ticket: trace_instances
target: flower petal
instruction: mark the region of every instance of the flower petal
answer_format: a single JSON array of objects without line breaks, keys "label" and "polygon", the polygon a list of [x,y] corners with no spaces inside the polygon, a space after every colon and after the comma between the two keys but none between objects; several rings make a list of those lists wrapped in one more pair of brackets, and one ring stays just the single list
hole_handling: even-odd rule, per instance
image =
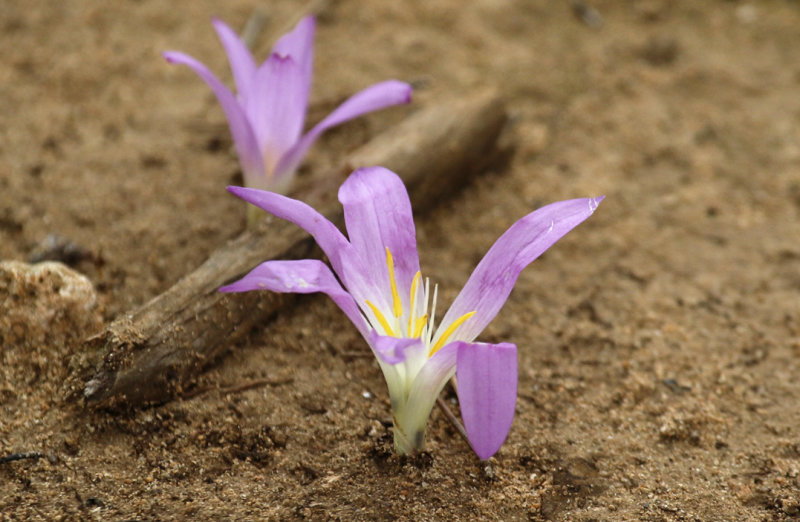
[{"label": "flower petal", "polygon": [[239,36],[227,25],[222,21],[215,18],[212,22],[227,55],[235,83],[239,99],[246,100],[251,97],[251,91],[256,67],[252,56],[248,48]]},{"label": "flower petal", "polygon": [[313,70],[313,45],[315,29],[315,20],[313,16],[306,16],[298,22],[295,29],[280,38],[272,49],[272,53],[276,53],[282,56],[291,56],[294,61],[300,68],[300,73],[304,81],[302,92],[298,93],[303,100],[303,111],[299,118],[301,130],[304,123],[305,113],[311,87]]},{"label": "flower petal", "polygon": [[260,147],[268,178],[273,181],[276,166],[279,160],[298,140],[302,129],[307,101],[307,86],[308,80],[294,57],[272,53],[265,63],[256,70],[253,81],[254,88],[251,97],[246,100],[245,110],[253,125],[257,141]]},{"label": "flower petal", "polygon": [[205,81],[215,94],[226,115],[243,171],[244,177],[247,184],[251,184],[255,180],[264,178],[264,168],[260,152],[253,129],[245,113],[231,92],[209,71],[207,67],[192,57],[180,52],[169,51],[162,54],[169,63],[186,65]]},{"label": "flower petal", "polygon": [[316,139],[326,130],[367,113],[395,105],[408,103],[411,99],[412,88],[409,84],[394,80],[389,80],[369,87],[352,96],[314,127],[295,145],[281,158],[276,169],[276,177],[291,175]]},{"label": "flower petal", "polygon": [[421,340],[417,338],[400,338],[380,335],[374,329],[369,333],[368,340],[370,345],[380,361],[393,365],[405,362],[409,355],[409,348],[421,346]]},{"label": "flower petal", "polygon": [[478,265],[444,317],[437,331],[444,332],[449,325],[465,314],[475,311],[475,315],[458,327],[450,339],[472,341],[493,319],[506,301],[521,271],[567,233],[591,215],[604,197],[563,201],[551,204],[534,211],[513,224],[495,243]]},{"label": "flower petal", "polygon": [[284,293],[298,293],[305,294],[319,292],[327,294],[340,308],[348,317],[363,335],[367,336],[369,331],[366,322],[354,300],[341,286],[327,265],[318,260],[306,259],[304,260],[290,260],[268,261],[259,265],[237,282],[220,288],[220,292],[243,292],[255,290],[268,290]]},{"label": "flower petal", "polygon": [[[419,270],[419,259],[416,244],[415,229],[409,197],[402,180],[394,173],[382,167],[370,167],[355,170],[339,189],[339,199],[343,206],[346,227],[352,248],[352,256],[342,275],[344,284],[360,304],[367,298],[382,310],[392,310],[393,300],[392,288],[387,263],[387,247],[392,256],[397,291],[406,310],[410,296],[410,289],[413,278]],[[383,298],[381,303],[375,302],[379,296]],[[349,269],[357,266],[358,270]]]},{"label": "flower petal", "polygon": [[474,450],[481,460],[485,460],[494,455],[506,439],[514,417],[517,393],[517,347],[509,343],[494,344],[458,342],[453,343],[457,348],[456,376],[458,384],[458,395],[461,412],[467,434]]},{"label": "flower petal", "polygon": [[321,214],[303,202],[271,192],[251,188],[228,186],[229,192],[277,217],[291,222],[299,226],[312,236],[329,259],[334,270],[341,278],[342,270],[342,258],[350,248],[347,240],[335,225]]},{"label": "flower petal", "polygon": [[255,72],[253,81],[254,89],[253,94],[246,102],[246,109],[249,116],[253,121],[257,140],[260,145],[266,166],[267,177],[279,185],[288,186],[288,180],[276,180],[276,167],[282,156],[298,142],[303,129],[312,80],[313,58],[313,41],[315,29],[315,20],[310,16],[302,19],[292,31],[281,37],[275,45],[267,61]]}]

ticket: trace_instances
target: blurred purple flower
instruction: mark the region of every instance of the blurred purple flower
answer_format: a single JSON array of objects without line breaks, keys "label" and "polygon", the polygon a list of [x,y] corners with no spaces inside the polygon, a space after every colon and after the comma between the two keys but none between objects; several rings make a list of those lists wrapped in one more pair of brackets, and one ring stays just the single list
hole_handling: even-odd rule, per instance
[{"label": "blurred purple flower", "polygon": [[297,224],[313,236],[330,261],[333,271],[319,259],[266,261],[237,282],[219,289],[225,293],[265,289],[278,292],[308,293],[323,292],[330,296],[360,331],[375,354],[387,382],[393,412],[395,447],[400,454],[422,449],[427,421],[435,400],[448,380],[455,374],[458,382],[457,392],[466,431],[474,451],[482,460],[491,457],[503,444],[513,420],[517,388],[517,346],[508,343],[490,344],[473,341],[502,308],[522,270],[573,228],[590,216],[603,198],[576,199],[547,205],[520,219],[503,234],[482,259],[440,323],[435,327],[436,288],[422,280],[410,200],[399,176],[380,166],[356,170],[341,187],[338,194],[344,210],[347,239],[331,222],[304,203],[271,192],[231,186],[230,192],[274,215]]},{"label": "blurred purple flower", "polygon": [[412,89],[408,84],[393,80],[378,83],[359,92],[351,97],[302,137],[312,78],[314,18],[310,16],[301,20],[295,29],[278,40],[268,58],[260,67],[256,67],[253,57],[244,43],[229,26],[215,19],[213,24],[228,56],[237,91],[236,97],[204,64],[181,52],[171,51],[163,53],[168,62],[187,65],[211,88],[225,112],[243,171],[244,181],[247,186],[285,193],[289,188],[296,169],[311,145],[325,130],[367,113],[394,105],[409,103]]}]

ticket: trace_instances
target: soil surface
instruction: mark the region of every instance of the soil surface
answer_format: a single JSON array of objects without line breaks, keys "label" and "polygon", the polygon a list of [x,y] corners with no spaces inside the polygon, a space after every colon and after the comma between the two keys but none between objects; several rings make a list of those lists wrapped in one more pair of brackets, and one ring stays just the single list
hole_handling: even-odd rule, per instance
[{"label": "soil surface", "polygon": [[[230,81],[225,58],[209,21],[215,15],[242,29],[257,5],[269,11],[255,53],[263,58],[273,39],[297,18],[301,4],[289,1],[102,2],[102,0],[2,2],[0,25],[0,260],[59,259],[87,277],[97,294],[95,309],[53,315],[43,327],[40,307],[1,327],[0,457],[29,451],[28,458],[0,463],[0,519],[182,520],[189,519],[787,520],[800,516],[800,6],[795,0],[592,2],[497,0],[414,2],[329,2],[319,13],[311,122],[317,121],[353,92],[377,81],[399,77],[417,86],[414,104],[371,115],[330,132],[314,146],[300,176],[335,165],[337,159],[416,109],[484,87],[498,87],[508,102],[517,149],[509,165],[470,183],[417,221],[423,273],[439,284],[441,312],[494,240],[515,220],[549,201],[605,194],[599,210],[525,271],[506,306],[480,339],[519,346],[519,395],[515,420],[507,442],[490,462],[481,464],[438,408],[430,416],[427,451],[413,458],[393,456],[387,391],[378,367],[355,329],[329,299],[310,295],[237,343],[179,401],[127,412],[90,411],[64,396],[63,386],[86,339],[105,323],[165,290],[245,227],[245,208],[223,188],[241,180],[222,111],[204,84],[188,69],[166,65],[159,52],[172,48],[193,54]],[[40,295],[0,285],[7,308]],[[37,290],[58,296],[61,286]],[[452,391],[443,396],[457,410]]]}]

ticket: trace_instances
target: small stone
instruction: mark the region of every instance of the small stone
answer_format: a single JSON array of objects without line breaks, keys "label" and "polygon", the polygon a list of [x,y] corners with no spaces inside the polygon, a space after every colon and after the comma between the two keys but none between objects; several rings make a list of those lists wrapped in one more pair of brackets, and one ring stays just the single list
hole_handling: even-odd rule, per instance
[{"label": "small stone", "polygon": [[800,500],[796,499],[782,499],[781,502],[781,508],[784,513],[788,515],[793,516],[800,514]]},{"label": "small stone", "polygon": [[96,306],[97,297],[92,283],[83,275],[58,262],[45,262],[32,265],[16,261],[2,261],[0,265],[0,344],[7,347],[20,346],[38,347],[44,344],[64,344],[65,340],[84,337],[100,326],[101,319]]},{"label": "small stone", "polygon": [[70,266],[75,266],[82,261],[86,259],[94,259],[95,257],[92,252],[67,238],[56,234],[50,234],[40,243],[36,246],[30,254],[28,260],[32,263],[39,263],[45,261],[58,261]]},{"label": "small stone", "polygon": [[668,66],[675,62],[679,54],[680,48],[676,39],[672,37],[661,36],[661,37],[651,37],[640,50],[640,54],[643,59],[651,65],[656,66]]},{"label": "small stone", "polygon": [[[69,385],[67,377],[73,357],[86,338],[99,330],[102,325],[102,318],[97,306],[97,297],[92,284],[86,277],[58,262],[46,262],[33,265],[15,261],[0,262],[0,350],[0,379],[6,394],[10,390],[27,390],[35,381],[35,389],[47,394],[67,393]],[[54,390],[67,386],[59,393]]]}]

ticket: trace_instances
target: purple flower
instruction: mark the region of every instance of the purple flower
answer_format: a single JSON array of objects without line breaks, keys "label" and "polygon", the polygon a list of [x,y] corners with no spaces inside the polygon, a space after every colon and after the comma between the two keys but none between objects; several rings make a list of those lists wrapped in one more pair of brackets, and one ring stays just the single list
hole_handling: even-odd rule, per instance
[{"label": "purple flower", "polygon": [[489,459],[499,448],[507,436],[514,415],[517,384],[516,346],[508,343],[493,344],[473,342],[504,305],[521,271],[565,234],[591,215],[603,198],[569,200],[547,205],[517,221],[502,235],[483,258],[437,327],[435,322],[436,288],[421,276],[410,201],[404,185],[397,175],[380,166],[356,170],[340,188],[338,197],[344,208],[347,239],[333,224],[303,202],[265,191],[229,186],[230,192],[278,217],[293,222],[313,236],[329,259],[333,271],[323,262],[311,259],[264,262],[239,281],[221,289],[224,293],[264,289],[280,292],[308,293],[323,292],[330,296],[360,331],[375,354],[387,382],[393,412],[395,447],[400,454],[422,448],[429,413],[444,384],[455,374],[458,382],[458,395],[465,428],[473,448],[481,459]]},{"label": "purple flower", "polygon": [[278,40],[266,62],[257,67],[247,47],[231,28],[219,20],[212,21],[229,59],[237,91],[236,96],[217,79],[202,63],[183,53],[172,51],[165,52],[164,56],[169,62],[187,65],[210,86],[225,112],[242,168],[245,185],[285,193],[288,189],[297,167],[311,145],[325,130],[369,112],[410,101],[411,87],[405,83],[392,80],[376,84],[361,91],[351,97],[307,133],[301,137],[311,88],[315,19],[310,16],[301,20],[294,30]]}]

